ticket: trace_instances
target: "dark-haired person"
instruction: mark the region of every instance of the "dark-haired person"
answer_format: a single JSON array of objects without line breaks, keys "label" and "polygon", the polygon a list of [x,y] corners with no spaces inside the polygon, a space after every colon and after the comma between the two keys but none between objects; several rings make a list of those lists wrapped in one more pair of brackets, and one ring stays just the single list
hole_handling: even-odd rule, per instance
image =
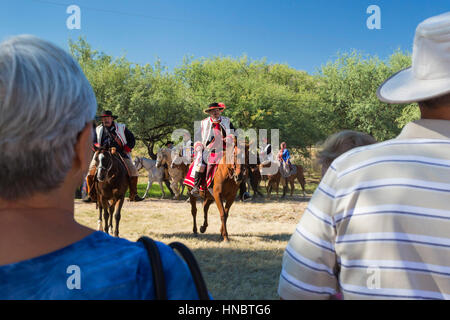
[{"label": "dark-haired person", "polygon": [[[81,225],[74,218],[74,191],[81,183],[87,173],[92,153],[92,124],[96,113],[97,105],[94,92],[80,67],[70,54],[50,43],[32,36],[25,35],[13,37],[0,44],[0,148],[4,153],[0,158],[0,259],[0,299],[38,300],[51,299],[58,300],[77,299],[155,299],[155,291],[150,261],[143,244],[117,238]],[[167,245],[157,242],[163,264],[168,299],[198,299],[198,295],[189,269],[177,254]]]},{"label": "dark-haired person", "polygon": [[310,201],[285,250],[278,292],[283,299],[328,299],[340,291],[345,299],[450,299],[450,88],[450,12],[427,19],[418,25],[415,35],[411,67],[398,72],[384,82],[377,91],[378,98],[385,103],[398,104],[418,102],[422,118],[407,124],[395,139],[356,148],[345,153],[332,162]]},{"label": "dark-haired person", "polygon": [[[135,138],[132,132],[127,128],[125,124],[114,121],[118,117],[113,115],[111,111],[107,110],[99,117],[103,123],[96,127],[95,133],[93,139],[93,144],[98,147],[115,148],[126,166],[130,178],[129,193],[129,197],[130,201],[140,201],[145,200],[137,195],[138,172],[132,160],[131,152],[135,145]],[[88,193],[91,199],[95,202],[96,200],[95,188],[93,188],[95,175],[98,164],[95,155],[94,155],[91,161],[87,178]]]}]

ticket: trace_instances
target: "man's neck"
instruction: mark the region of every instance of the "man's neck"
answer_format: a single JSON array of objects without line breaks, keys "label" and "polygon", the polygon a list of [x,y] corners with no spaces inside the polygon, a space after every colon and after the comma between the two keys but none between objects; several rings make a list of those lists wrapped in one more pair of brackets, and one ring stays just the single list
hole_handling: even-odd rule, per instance
[{"label": "man's neck", "polygon": [[446,120],[450,120],[450,106],[446,106],[431,108],[420,106],[421,118],[422,119],[427,119]]}]

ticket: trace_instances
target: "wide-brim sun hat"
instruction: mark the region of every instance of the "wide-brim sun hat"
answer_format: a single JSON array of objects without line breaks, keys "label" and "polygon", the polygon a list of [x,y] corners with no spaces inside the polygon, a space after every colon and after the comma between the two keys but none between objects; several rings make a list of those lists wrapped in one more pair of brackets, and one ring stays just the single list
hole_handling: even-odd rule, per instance
[{"label": "wide-brim sun hat", "polygon": [[111,111],[107,110],[108,111],[104,111],[100,116],[97,116],[97,119],[101,120],[101,118],[106,117],[113,117],[111,118],[116,119],[119,117],[114,115],[113,114]]},{"label": "wide-brim sun hat", "polygon": [[383,102],[395,104],[400,104],[418,102],[438,97],[450,93],[450,12],[426,19],[417,26],[413,45],[412,66],[398,72],[386,80],[377,90],[377,97]]},{"label": "wide-brim sun hat", "polygon": [[226,108],[225,104],[220,102],[221,103],[213,103],[208,106],[208,108],[203,110],[203,111],[205,111],[203,112],[208,114],[209,112],[213,110],[218,109],[224,110]]}]

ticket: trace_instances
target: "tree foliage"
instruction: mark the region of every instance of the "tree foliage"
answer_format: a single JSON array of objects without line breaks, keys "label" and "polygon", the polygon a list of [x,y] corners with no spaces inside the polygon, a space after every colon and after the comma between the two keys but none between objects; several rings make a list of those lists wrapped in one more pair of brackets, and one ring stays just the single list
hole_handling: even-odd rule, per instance
[{"label": "tree foliage", "polygon": [[72,55],[77,59],[94,89],[100,111],[111,110],[120,117],[119,121],[125,122],[138,139],[146,145],[150,156],[155,157],[155,147],[168,140],[175,129],[184,128],[193,133],[193,122],[202,120],[206,115],[201,111],[213,102],[223,102],[227,105],[224,115],[230,117],[236,128],[246,129],[279,129],[281,140],[287,142],[288,146],[304,150],[332,133],[345,129],[359,130],[370,134],[380,141],[395,137],[406,123],[419,117],[417,105],[390,105],[380,102],[376,96],[377,87],[390,76],[411,64],[411,55],[398,51],[394,52],[386,61],[356,52],[338,54],[336,59],[325,64],[316,75],[311,75],[282,64],[270,64],[265,60],[252,60],[245,56],[238,57],[185,58],[182,65],[169,72],[159,61],[152,65],[139,65],[129,62],[125,57],[115,58],[91,48],[85,39],[69,43]]}]

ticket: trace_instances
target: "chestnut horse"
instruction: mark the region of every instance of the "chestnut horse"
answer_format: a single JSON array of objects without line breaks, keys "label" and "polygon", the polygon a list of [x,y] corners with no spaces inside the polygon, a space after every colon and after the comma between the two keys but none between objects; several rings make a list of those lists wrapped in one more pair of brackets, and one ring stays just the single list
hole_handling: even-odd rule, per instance
[{"label": "chestnut horse", "polygon": [[[129,186],[129,177],[125,165],[116,153],[115,148],[111,148],[111,151],[101,148],[96,151],[97,169],[94,184],[97,194],[97,205],[99,209],[98,230],[108,233],[110,228],[112,233],[112,220],[114,214],[115,222],[114,236],[119,237],[119,224],[121,216],[121,209],[123,205],[126,192]],[[103,228],[102,221],[102,210],[105,223],[105,228]]]},{"label": "chestnut horse", "polygon": [[[229,241],[227,229],[226,225],[230,209],[235,199],[241,183],[245,183],[248,172],[248,145],[239,147],[235,144],[233,147],[233,152],[231,157],[224,155],[220,161],[216,170],[213,182],[213,193],[208,188],[204,191],[200,191],[200,195],[203,200],[203,204],[204,220],[203,224],[200,228],[200,232],[203,233],[206,231],[208,224],[207,216],[210,205],[215,202],[220,213],[221,223],[221,238],[225,241]],[[192,188],[188,186],[191,206],[191,212],[193,219],[193,233],[197,234],[196,214],[197,216],[196,198],[190,195]],[[227,158],[233,158],[227,160]],[[223,203],[225,201],[225,207]]]},{"label": "chestnut horse", "polygon": [[288,188],[288,184],[290,184],[291,190],[291,196],[293,195],[294,189],[294,184],[296,179],[297,179],[302,189],[304,198],[306,196],[305,191],[305,183],[304,170],[301,165],[294,165],[293,163],[291,169],[288,163],[284,162],[280,167],[281,179],[280,179],[283,186],[283,193],[282,198],[284,198]]}]

